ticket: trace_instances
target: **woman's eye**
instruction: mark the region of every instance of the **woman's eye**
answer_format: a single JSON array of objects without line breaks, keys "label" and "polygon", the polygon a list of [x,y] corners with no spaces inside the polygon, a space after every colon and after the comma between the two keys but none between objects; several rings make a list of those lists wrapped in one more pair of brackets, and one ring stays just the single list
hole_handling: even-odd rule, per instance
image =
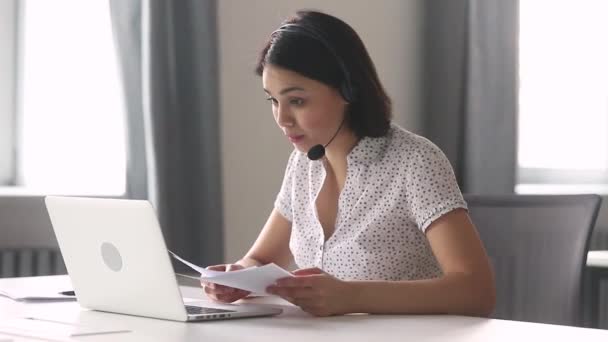
[{"label": "woman's eye", "polygon": [[299,98],[295,98],[297,99],[292,99],[290,100],[290,104],[293,105],[299,106],[304,104],[304,100]]},{"label": "woman's eye", "polygon": [[275,98],[269,97],[265,100],[272,102],[271,103],[274,105],[276,105],[278,102]]}]

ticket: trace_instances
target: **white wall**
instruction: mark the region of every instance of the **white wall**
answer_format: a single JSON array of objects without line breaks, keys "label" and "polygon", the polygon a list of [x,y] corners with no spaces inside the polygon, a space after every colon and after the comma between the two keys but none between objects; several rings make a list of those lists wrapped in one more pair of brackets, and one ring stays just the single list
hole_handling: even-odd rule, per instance
[{"label": "white wall", "polygon": [[225,236],[225,261],[233,261],[241,257],[253,243],[271,210],[282,179],[287,157],[292,149],[291,145],[282,135],[273,120],[270,107],[262,90],[261,79],[253,73],[256,57],[271,32],[276,29],[283,19],[302,8],[317,9],[335,15],[350,24],[360,35],[376,65],[380,78],[394,103],[394,121],[410,130],[419,132],[421,127],[416,113],[420,110],[421,30],[422,0],[384,0],[380,1],[348,0],[311,0],[307,1],[261,0],[257,1],[223,0],[218,2],[220,62],[221,130]]}]

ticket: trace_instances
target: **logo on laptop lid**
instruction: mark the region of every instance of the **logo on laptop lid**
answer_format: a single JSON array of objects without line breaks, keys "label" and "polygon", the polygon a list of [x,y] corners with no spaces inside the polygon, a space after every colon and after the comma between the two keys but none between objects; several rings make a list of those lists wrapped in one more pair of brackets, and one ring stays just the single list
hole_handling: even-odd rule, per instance
[{"label": "logo on laptop lid", "polygon": [[121,270],[123,265],[121,256],[118,249],[112,244],[108,242],[104,242],[101,246],[101,252],[102,258],[107,267],[108,267],[112,270],[117,272]]}]

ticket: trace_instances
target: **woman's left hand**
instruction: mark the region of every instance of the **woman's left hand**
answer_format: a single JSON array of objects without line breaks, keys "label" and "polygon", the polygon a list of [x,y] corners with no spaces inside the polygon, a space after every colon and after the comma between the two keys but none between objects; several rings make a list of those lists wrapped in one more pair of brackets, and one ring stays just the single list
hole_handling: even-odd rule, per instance
[{"label": "woman's left hand", "polygon": [[276,295],[298,306],[303,310],[316,316],[326,316],[343,314],[351,312],[349,305],[352,301],[352,287],[348,282],[340,280],[324,272],[318,268],[308,268],[293,271],[294,277],[283,278],[267,288],[268,293]]}]

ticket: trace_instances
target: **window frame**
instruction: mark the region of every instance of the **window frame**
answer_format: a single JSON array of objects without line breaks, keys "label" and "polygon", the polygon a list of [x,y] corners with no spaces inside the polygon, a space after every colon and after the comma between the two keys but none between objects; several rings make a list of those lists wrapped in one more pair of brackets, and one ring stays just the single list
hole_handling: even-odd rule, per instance
[{"label": "window frame", "polygon": [[20,12],[18,0],[5,0],[0,2],[0,74],[8,76],[6,77],[0,77],[0,187],[11,187],[16,185],[17,181],[16,149],[17,135],[17,99],[18,93],[17,89],[18,71],[18,49],[19,31],[18,29]]},{"label": "window frame", "polygon": [[604,170],[573,170],[542,168],[532,168],[518,167],[516,179],[515,192],[519,194],[568,194],[587,193],[608,194],[608,171]]},{"label": "window frame", "polygon": [[[608,169],[602,167],[590,168],[573,168],[527,167],[519,165],[519,155],[516,162],[515,192],[519,194],[560,194],[583,193],[595,193],[604,195],[608,195]],[[517,124],[516,139],[518,147],[521,143],[521,132]],[[518,105],[518,116],[522,115],[521,107],[522,105],[521,99]],[[522,78],[520,74],[520,84],[517,90],[520,95]],[[522,32],[521,27],[518,33],[521,41]],[[519,8],[521,18],[522,7]],[[520,60],[521,58],[521,47],[520,49]],[[521,20],[518,24],[521,26]],[[608,115],[607,111],[604,115]]]},{"label": "window frame", "polygon": [[[20,173],[20,156],[21,130],[21,107],[23,92],[23,57],[24,21],[25,3],[20,0],[2,0],[0,4],[0,28],[8,27],[6,37],[0,34],[0,75],[6,70],[9,77],[0,78],[0,197],[11,196],[33,196],[56,195],[77,196],[101,198],[129,198],[128,178],[125,173],[125,186],[123,194],[112,194],[68,191],[64,192],[45,192],[27,187],[23,183],[23,177]],[[10,55],[8,63],[3,63],[1,51],[7,51],[6,55]],[[6,105],[2,100],[6,94]],[[8,91],[2,94],[3,87]],[[3,167],[6,159],[7,168]]]}]

